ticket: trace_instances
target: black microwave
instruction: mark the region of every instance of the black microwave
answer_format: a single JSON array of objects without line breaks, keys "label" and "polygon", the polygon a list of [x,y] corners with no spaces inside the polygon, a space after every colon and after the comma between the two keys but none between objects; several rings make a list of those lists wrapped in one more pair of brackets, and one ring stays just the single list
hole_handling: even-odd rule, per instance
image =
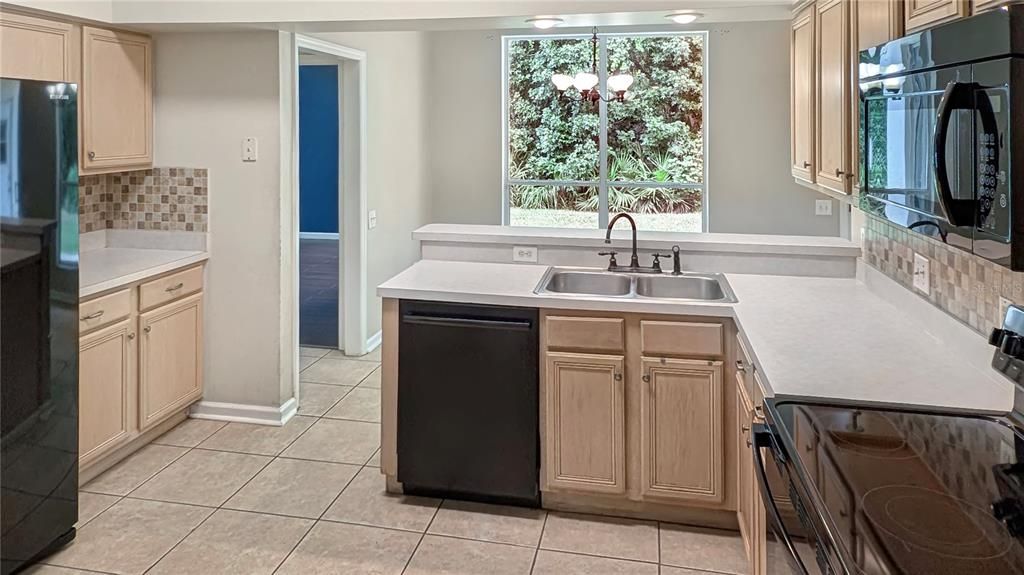
[{"label": "black microwave", "polygon": [[973,253],[1016,271],[1024,270],[1024,5],[1012,5],[915,33],[859,53],[859,168],[860,206],[867,213]]}]

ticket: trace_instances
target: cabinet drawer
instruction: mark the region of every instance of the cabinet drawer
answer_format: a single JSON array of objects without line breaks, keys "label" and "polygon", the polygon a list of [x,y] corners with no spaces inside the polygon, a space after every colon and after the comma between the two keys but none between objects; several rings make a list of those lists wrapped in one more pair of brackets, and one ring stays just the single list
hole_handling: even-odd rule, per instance
[{"label": "cabinet drawer", "polygon": [[80,332],[84,333],[111,324],[130,315],[131,309],[130,289],[125,289],[81,303],[79,308]]},{"label": "cabinet drawer", "polygon": [[643,354],[647,356],[723,356],[723,332],[722,325],[717,323],[702,323],[659,321],[641,321],[641,337]]},{"label": "cabinet drawer", "polygon": [[620,352],[625,349],[624,322],[623,318],[600,318],[582,317],[548,316],[545,323],[546,331],[546,344],[548,348],[579,349],[591,351]]},{"label": "cabinet drawer", "polygon": [[202,288],[203,278],[202,266],[196,266],[140,285],[140,310],[146,310],[198,291]]}]

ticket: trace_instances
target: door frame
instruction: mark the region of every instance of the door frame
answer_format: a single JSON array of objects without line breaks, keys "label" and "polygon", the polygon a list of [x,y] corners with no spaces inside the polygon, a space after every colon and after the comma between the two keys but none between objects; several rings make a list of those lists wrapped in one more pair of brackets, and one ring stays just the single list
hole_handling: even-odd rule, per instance
[{"label": "door frame", "polygon": [[339,284],[341,291],[339,299],[339,345],[346,355],[357,356],[367,353],[367,239],[364,224],[367,218],[367,56],[365,52],[300,34],[293,34],[291,57],[292,102],[291,205],[292,236],[284,245],[294,245],[291,261],[287,265],[286,276],[291,278],[294,297],[292,339],[295,398],[298,398],[299,334],[299,240],[299,113],[298,82],[300,49],[304,49],[335,58],[338,63],[341,88],[339,92],[339,242]]}]

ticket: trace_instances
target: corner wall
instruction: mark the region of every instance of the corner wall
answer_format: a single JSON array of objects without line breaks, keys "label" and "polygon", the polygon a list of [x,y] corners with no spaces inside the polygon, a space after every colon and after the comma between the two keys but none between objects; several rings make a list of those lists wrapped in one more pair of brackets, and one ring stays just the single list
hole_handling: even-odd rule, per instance
[{"label": "corner wall", "polygon": [[[838,204],[830,217],[814,216],[814,200],[826,197],[795,183],[790,173],[789,54],[789,20],[714,24],[690,29],[708,29],[709,134],[708,138],[710,231],[729,232],[835,236],[839,234]],[[454,223],[500,224],[501,206],[501,34],[528,34],[534,31],[491,31],[429,32],[429,78],[428,143],[431,171],[432,216],[435,222]]]}]

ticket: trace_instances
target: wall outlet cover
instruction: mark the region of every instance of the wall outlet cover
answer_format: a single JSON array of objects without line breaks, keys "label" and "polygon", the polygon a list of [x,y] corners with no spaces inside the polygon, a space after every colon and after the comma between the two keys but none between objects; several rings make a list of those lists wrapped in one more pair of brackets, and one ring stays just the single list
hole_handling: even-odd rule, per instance
[{"label": "wall outlet cover", "polygon": [[369,210],[368,215],[368,229],[374,229],[377,224],[377,215],[375,210]]},{"label": "wall outlet cover", "polygon": [[914,256],[913,279],[913,287],[919,291],[926,295],[930,295],[930,262],[928,258],[915,252]]},{"label": "wall outlet cover", "polygon": [[815,215],[820,216],[832,216],[832,207],[833,201],[829,199],[817,199],[815,202]]},{"label": "wall outlet cover", "polygon": [[525,262],[536,263],[538,260],[537,246],[531,246],[527,247],[523,246],[515,246],[513,249],[513,262]]},{"label": "wall outlet cover", "polygon": [[242,143],[242,160],[245,162],[253,162],[257,161],[258,155],[258,141],[256,137],[246,137]]}]

